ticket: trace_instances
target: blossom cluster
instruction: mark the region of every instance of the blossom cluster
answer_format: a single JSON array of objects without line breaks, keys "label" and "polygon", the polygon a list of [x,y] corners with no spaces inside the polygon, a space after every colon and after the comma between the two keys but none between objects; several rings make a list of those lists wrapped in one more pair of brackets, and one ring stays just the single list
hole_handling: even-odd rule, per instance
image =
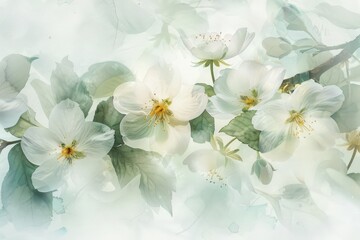
[{"label": "blossom cluster", "polygon": [[[55,215],[66,215],[85,188],[89,192],[88,196],[112,206],[124,200],[124,192],[135,186],[148,209],[164,208],[174,219],[179,212],[174,211],[173,198],[178,189],[185,205],[200,219],[205,215],[214,220],[217,214],[228,214],[218,223],[220,227],[236,233],[239,227],[240,210],[264,206],[271,211],[261,210],[261,218],[275,219],[288,229],[294,230],[325,229],[331,225],[329,209],[321,205],[323,196],[341,205],[345,195],[346,203],[356,205],[360,199],[359,173],[350,171],[360,149],[360,113],[358,63],[343,51],[360,48],[359,38],[332,47],[323,42],[305,13],[285,2],[277,5],[273,20],[277,35],[265,36],[245,26],[238,26],[232,31],[213,31],[206,15],[201,12],[203,1],[138,1],[117,0],[99,4],[98,12],[109,2],[119,15],[114,18],[107,16],[118,32],[124,35],[124,41],[140,34],[152,34],[151,47],[142,53],[133,63],[110,61],[94,63],[81,75],[76,73],[74,63],[64,56],[49,76],[39,74],[42,58],[11,53],[0,61],[0,124],[1,130],[0,153],[5,154],[8,148],[9,169],[4,179],[1,194],[3,209],[9,222],[18,228],[48,228]],[[338,22],[328,13],[338,8],[323,2],[317,8],[317,14],[331,22]],[[358,28],[345,19],[339,26],[345,28]],[[199,202],[203,211],[191,205],[193,199]],[[240,205],[232,206],[229,199],[236,199]],[[62,208],[61,214],[55,209],[59,201]],[[227,5],[236,5],[234,1],[226,0]],[[337,56],[332,50],[342,50]],[[215,10],[219,3],[211,3]],[[152,48],[161,53],[154,55]],[[269,219],[266,224],[275,226]],[[219,227],[210,221],[209,226]],[[341,14],[349,12],[341,8]]]}]

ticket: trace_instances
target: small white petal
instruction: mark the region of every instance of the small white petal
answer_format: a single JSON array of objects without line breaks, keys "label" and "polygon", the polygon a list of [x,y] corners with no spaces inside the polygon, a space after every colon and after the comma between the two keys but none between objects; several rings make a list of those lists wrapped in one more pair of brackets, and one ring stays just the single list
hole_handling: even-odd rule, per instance
[{"label": "small white petal", "polygon": [[32,175],[32,181],[33,185],[38,191],[42,192],[46,192],[53,191],[57,189],[63,185],[65,179],[64,179],[67,174],[69,170],[70,166],[68,163],[60,161],[54,160],[50,160],[43,163],[36,169]]},{"label": "small white petal", "polygon": [[279,100],[275,100],[268,103],[264,105],[257,111],[252,120],[255,129],[257,129],[261,131],[278,131],[276,132],[283,131],[286,127],[286,120],[290,117],[289,110],[289,106],[287,106],[285,101],[281,99]]},{"label": "small white petal", "polygon": [[142,83],[138,82],[127,82],[118,86],[114,92],[114,99],[113,103],[116,110],[123,114],[134,113],[142,113],[147,114],[148,110],[146,106],[150,107],[152,104],[152,95],[150,91],[147,86]]},{"label": "small white petal", "polygon": [[25,133],[22,139],[21,144],[22,149],[25,155],[29,161],[36,165],[42,165],[45,161],[56,160],[59,156],[59,151],[61,142],[54,133],[49,130],[49,129],[37,127],[30,127]]},{"label": "small white petal", "polygon": [[251,87],[251,82],[254,78],[254,76],[259,72],[250,70],[248,64],[242,64],[238,70],[232,69],[226,69],[221,71],[221,76],[215,81],[214,88],[216,95],[226,100],[228,98],[236,98],[240,101],[240,96],[245,95],[250,91]]},{"label": "small white petal", "polygon": [[227,46],[224,43],[220,42],[211,42],[209,43],[205,43],[191,49],[190,50],[193,55],[198,58],[204,60],[218,60],[223,59],[223,58],[228,50]]},{"label": "small white petal", "polygon": [[159,100],[173,97],[177,95],[181,86],[181,82],[177,74],[176,75],[171,67],[167,65],[157,65],[150,68],[146,74],[144,80],[144,84],[149,88],[152,95],[154,95],[154,98]]},{"label": "small white petal", "polygon": [[281,68],[273,68],[269,70],[268,70],[260,80],[259,78],[259,82],[257,87],[259,96],[260,96],[262,102],[266,101],[272,98],[278,90],[283,80],[285,74],[285,70]]},{"label": "small white petal", "polygon": [[154,124],[152,120],[148,116],[144,115],[138,115],[129,113],[122,120],[120,124],[120,131],[123,137],[125,137],[130,140],[134,140],[148,137],[152,135],[154,131]]},{"label": "small white petal", "polygon": [[84,115],[80,108],[78,104],[68,99],[61,102],[55,106],[50,115],[49,120],[49,129],[55,133],[62,143],[66,144],[70,144],[75,138],[82,130],[85,122]]},{"label": "small white petal", "polygon": [[211,108],[207,107],[211,110],[213,110],[213,114],[212,115],[210,111],[209,113],[213,116],[214,116],[218,114],[218,112],[227,114],[236,115],[240,114],[241,113],[244,106],[240,101],[239,98],[235,98],[229,99],[224,100],[224,99],[220,97],[215,95],[210,98],[210,100],[213,106],[213,108]]},{"label": "small white petal", "polygon": [[183,163],[188,166],[191,171],[196,172],[207,172],[211,170],[215,169],[223,165],[225,158],[224,156],[223,156],[218,152],[214,150],[207,150],[203,149],[205,150],[199,150],[192,153],[185,159]]},{"label": "small white petal", "polygon": [[231,40],[230,44],[228,44],[228,50],[224,58],[225,59],[231,58],[235,56],[245,50],[253,39],[255,35],[253,34],[255,33],[248,33],[246,28],[241,28],[237,30],[232,37]]},{"label": "small white petal", "polygon": [[190,124],[185,122],[181,123],[179,122],[175,125],[167,125],[165,129],[160,126],[157,126],[156,131],[154,135],[154,140],[151,144],[151,149],[162,154],[182,154],[186,150],[190,140],[191,136],[191,131]]},{"label": "small white petal", "polygon": [[188,121],[193,119],[199,116],[205,109],[208,101],[208,97],[204,92],[204,88],[199,86],[191,87],[193,86],[183,86],[180,91],[175,98],[173,98],[172,102],[169,108],[172,112],[175,119],[182,121]]},{"label": "small white petal", "polygon": [[0,125],[4,128],[12,127],[13,126],[17,123],[20,117],[27,109],[27,107],[25,103],[21,99],[17,98],[13,98],[11,99],[0,99]]},{"label": "small white petal", "polygon": [[310,111],[313,116],[329,117],[339,109],[342,105],[345,98],[340,88],[336,86],[328,86],[324,87],[319,84],[314,82],[312,79],[303,83],[298,87],[294,91],[291,96],[291,100],[294,108],[299,110],[304,109],[308,112]]},{"label": "small white petal", "polygon": [[87,157],[96,158],[101,158],[105,156],[110,150],[113,146],[114,142],[114,131],[105,125],[100,123],[92,122],[85,122],[83,130],[76,138],[79,144],[78,147],[78,151],[83,152]]},{"label": "small white petal", "polygon": [[324,150],[334,145],[336,140],[339,136],[339,130],[337,125],[335,121],[331,118],[308,118],[306,120],[311,127],[312,131],[308,136],[304,133],[301,139],[309,148],[309,149],[313,148],[315,150]]}]

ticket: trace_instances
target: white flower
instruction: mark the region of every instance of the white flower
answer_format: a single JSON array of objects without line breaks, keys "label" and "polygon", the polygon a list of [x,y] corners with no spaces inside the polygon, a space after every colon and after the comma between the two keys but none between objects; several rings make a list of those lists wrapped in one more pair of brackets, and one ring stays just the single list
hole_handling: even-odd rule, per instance
[{"label": "white flower", "polygon": [[264,103],[272,98],[279,88],[282,82],[284,75],[284,70],[281,68],[267,68],[262,64],[251,61],[246,61],[242,63],[238,69],[226,69],[221,71],[221,76],[215,81],[214,88],[216,95],[210,98],[211,103],[213,106],[209,112],[219,112],[225,114],[237,115],[241,113],[243,109],[247,110],[251,109],[255,110]]},{"label": "white flower", "polygon": [[202,60],[223,60],[231,58],[235,56],[244,51],[254,37],[254,33],[248,33],[246,28],[239,28],[233,35],[229,34],[223,35],[223,32],[215,33],[217,32],[209,33],[201,33],[193,36],[189,38],[182,32],[182,39],[185,45],[190,51],[194,56]]},{"label": "white flower", "polygon": [[18,96],[19,93],[23,88],[28,80],[31,62],[31,59],[17,54],[13,54],[6,57],[0,62],[0,126],[7,128],[15,125],[19,118],[27,109],[26,105],[23,100],[23,99]]},{"label": "white flower", "polygon": [[331,117],[341,106],[344,100],[344,96],[340,88],[333,86],[328,86],[324,87],[311,80],[303,83],[290,95],[284,94],[282,99],[275,100],[271,101],[264,105],[257,111],[252,120],[254,127],[261,131],[260,138],[260,148],[261,152],[267,152],[281,145],[286,148],[282,150],[291,155],[299,140],[305,140],[311,142],[312,146],[320,149],[325,147],[334,143],[335,138],[334,134],[338,133],[338,128],[335,121]]},{"label": "white flower", "polygon": [[114,131],[102,124],[93,122],[85,122],[84,115],[77,103],[70,100],[64,100],[55,106],[50,115],[49,120],[49,129],[38,127],[32,127],[27,130],[24,135],[21,144],[24,153],[30,162],[39,166],[32,175],[32,181],[35,188],[43,192],[55,190],[63,184],[66,175],[71,171],[75,174],[82,172],[87,175],[89,171],[93,171],[92,167],[96,165],[98,161],[102,161],[112,147],[114,142]]},{"label": "white flower", "polygon": [[114,92],[114,107],[121,113],[126,114],[120,125],[120,131],[126,144],[132,147],[156,151],[162,154],[167,153],[180,153],[186,150],[190,137],[190,128],[189,121],[200,115],[204,110],[208,100],[202,87],[182,85],[170,69],[165,67],[153,67],[147,73],[143,82],[127,82],[120,85]]}]

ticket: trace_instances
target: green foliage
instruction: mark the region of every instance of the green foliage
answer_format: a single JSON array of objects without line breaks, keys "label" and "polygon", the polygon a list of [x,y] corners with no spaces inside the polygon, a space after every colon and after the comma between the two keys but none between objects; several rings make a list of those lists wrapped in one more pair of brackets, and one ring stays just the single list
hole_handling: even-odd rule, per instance
[{"label": "green foliage", "polygon": [[122,187],[126,185],[137,176],[140,175],[140,190],[143,196],[150,206],[157,207],[161,206],[171,214],[172,214],[172,204],[171,206],[172,193],[175,189],[175,178],[173,174],[167,171],[161,163],[161,159],[159,155],[153,152],[149,152],[139,149],[135,149],[124,145],[112,149],[109,154],[110,156],[120,184]]},{"label": "green foliage", "polygon": [[259,151],[259,139],[260,131],[256,130],[253,126],[252,121],[253,116],[255,115],[256,111],[246,111],[239,115],[229,122],[229,124],[224,127],[219,132],[223,132],[230,136],[235,137],[240,141],[245,144],[257,151]]},{"label": "green foliage", "polygon": [[351,84],[345,86],[341,88],[345,96],[345,100],[342,106],[336,113],[331,116],[336,122],[341,132],[349,132],[357,129],[360,125],[360,97],[359,93],[360,89],[360,86],[356,84]]},{"label": "green foliage", "polygon": [[203,143],[207,141],[209,142],[214,133],[215,129],[215,127],[214,118],[205,110],[200,116],[190,121],[191,131],[191,136],[195,142],[199,143]]},{"label": "green foliage", "polygon": [[195,85],[203,86],[205,90],[206,95],[209,97],[211,97],[215,95],[215,93],[213,87],[213,86],[203,83],[198,83]]},{"label": "green foliage", "polygon": [[[86,87],[85,83],[79,81],[75,86],[73,90],[68,96],[69,97],[62,99],[61,98],[61,102],[63,100],[69,99],[79,104],[80,109],[81,109],[86,117],[93,103],[93,101]],[[60,102],[59,100],[58,103]]]},{"label": "green foliage", "polygon": [[131,71],[124,65],[120,63],[116,62],[104,62],[98,63],[90,66],[88,72],[84,74],[81,78],[85,83],[91,95],[95,98],[99,98],[112,96],[114,91],[116,87],[125,82],[129,81],[133,81],[135,78]]},{"label": "green foliage", "polygon": [[27,228],[35,228],[48,226],[52,217],[52,193],[41,193],[34,189],[32,184],[31,177],[36,168],[36,166],[29,162],[26,158],[19,143],[10,150],[8,157],[9,163],[9,170],[4,179],[1,191],[1,199],[9,221],[11,221],[18,229]]},{"label": "green foliage", "polygon": [[349,173],[347,176],[354,180],[359,186],[360,184],[360,173]]},{"label": "green foliage", "polygon": [[0,76],[4,78],[4,79],[10,86],[14,91],[19,92],[23,89],[27,82],[29,75],[31,64],[32,61],[36,59],[32,58],[30,58],[17,54],[11,54],[4,58],[0,63]]},{"label": "green foliage", "polygon": [[120,123],[123,118],[126,115],[124,115],[120,113],[114,108],[113,103],[113,96],[105,101],[100,102],[98,106],[97,107],[94,118],[94,122],[97,122],[102,123],[106,125],[115,131],[115,140],[114,145],[117,146],[123,143],[122,137],[120,131]]},{"label": "green foliage", "polygon": [[286,56],[292,51],[293,47],[291,45],[291,44],[287,39],[279,37],[280,38],[271,37],[267,37],[269,38],[264,39],[262,43],[262,44],[266,51],[267,55],[272,56],[270,57],[281,58]]},{"label": "green foliage", "polygon": [[92,105],[93,101],[90,95],[86,85],[83,81],[82,82],[74,71],[73,63],[66,58],[64,58],[61,63],[58,63],[56,69],[53,71],[50,79],[51,85],[46,84],[38,80],[33,81],[32,84],[37,94],[40,101],[42,107],[46,115],[49,116],[54,106],[64,100],[69,99],[79,104],[79,106],[83,112],[86,117]]},{"label": "green foliage", "polygon": [[34,126],[40,126],[40,123],[37,122],[35,118],[35,113],[33,110],[29,109],[28,110],[28,111],[22,114],[22,115],[18,121],[17,124],[9,128],[5,129],[5,130],[9,132],[14,136],[20,138],[22,137],[27,129]]},{"label": "green foliage", "polygon": [[295,200],[299,200],[311,198],[308,188],[305,185],[301,184],[291,184],[283,187],[282,197],[285,199]]}]

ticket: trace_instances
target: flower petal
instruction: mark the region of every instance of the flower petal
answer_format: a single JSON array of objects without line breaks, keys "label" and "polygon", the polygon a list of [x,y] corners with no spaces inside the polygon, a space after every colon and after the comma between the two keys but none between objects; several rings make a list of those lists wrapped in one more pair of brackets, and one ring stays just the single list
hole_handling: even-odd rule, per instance
[{"label": "flower petal", "polygon": [[208,107],[208,109],[210,109],[209,113],[213,116],[215,117],[218,113],[218,112],[227,114],[236,115],[240,114],[241,113],[244,106],[237,97],[230,100],[225,100],[219,96],[216,96],[216,95],[212,97],[211,96],[210,100],[213,106],[214,107]]},{"label": "flower petal", "polygon": [[114,106],[119,112],[124,114],[133,113],[141,114],[142,113],[147,114],[147,110],[146,106],[151,104],[152,95],[150,91],[147,86],[140,82],[125,82],[117,87],[114,93]]},{"label": "flower petal", "polygon": [[3,128],[7,128],[15,125],[19,119],[22,114],[27,110],[27,106],[26,105],[21,99],[17,98],[13,98],[11,99],[5,99],[7,100],[0,99],[0,124]]},{"label": "flower petal", "polygon": [[191,53],[196,57],[203,60],[218,60],[223,59],[223,58],[228,50],[227,46],[221,42],[212,42],[208,43],[205,43],[198,45],[195,47],[190,49]]},{"label": "flower petal", "polygon": [[289,117],[289,110],[284,99],[278,99],[280,100],[276,100],[269,102],[261,107],[256,113],[252,119],[252,123],[253,123],[255,129],[257,129],[261,131],[274,131],[278,132],[283,131],[287,128],[286,123],[286,121]]},{"label": "flower petal", "polygon": [[259,72],[250,70],[251,65],[246,64],[243,66],[244,62],[238,70],[232,69],[226,69],[221,71],[221,76],[215,81],[214,88],[216,95],[224,99],[224,100],[229,99],[229,100],[235,98],[240,101],[240,96],[245,95],[250,92],[251,86],[250,84],[252,79],[254,78],[254,74],[256,74]]},{"label": "flower petal", "polygon": [[68,172],[70,167],[70,165],[66,162],[54,160],[50,160],[43,163],[36,169],[32,175],[32,181],[33,185],[38,191],[42,192],[46,192],[53,191],[57,189],[63,184],[65,179],[64,178]]},{"label": "flower petal", "polygon": [[182,121],[188,121],[193,119],[197,117],[205,110],[208,100],[207,96],[204,92],[204,88],[199,86],[183,86],[179,92],[173,100],[169,108],[172,112],[175,119]]},{"label": "flower petal", "polygon": [[84,115],[80,108],[78,104],[68,99],[61,102],[55,106],[50,115],[49,120],[49,129],[55,133],[62,143],[66,144],[70,144],[74,140],[79,140],[74,137],[79,135],[83,130],[84,124],[85,122]]},{"label": "flower petal", "polygon": [[154,139],[151,143],[151,149],[162,154],[182,154],[186,149],[189,143],[191,135],[191,129],[189,123],[181,122],[177,122],[176,124],[172,123],[168,124],[164,130],[160,125],[155,128]]},{"label": "flower petal", "polygon": [[136,114],[132,114],[130,113],[125,116],[122,120],[120,124],[120,131],[123,137],[125,137],[130,140],[134,140],[148,137],[152,135],[154,131],[154,124],[152,120],[150,119],[145,115]]},{"label": "flower petal", "polygon": [[215,169],[223,165],[224,163],[225,157],[220,154],[219,152],[212,150],[202,149],[204,150],[199,150],[192,153],[185,159],[183,163],[188,166],[191,171],[196,172],[207,172],[211,170]]},{"label": "flower petal", "polygon": [[170,66],[166,65],[155,65],[148,70],[144,79],[144,82],[150,90],[151,94],[153,94],[154,98],[159,100],[164,99],[171,98],[177,95],[181,86],[181,82],[177,74],[175,75],[173,70]]},{"label": "flower petal", "polygon": [[86,154],[86,156],[93,158],[101,158],[105,156],[110,150],[113,146],[114,142],[114,130],[112,130],[104,124],[93,122],[85,122],[83,130],[77,138],[79,142],[78,149]]},{"label": "flower petal", "polygon": [[253,39],[255,35],[254,33],[248,33],[246,28],[240,28],[235,32],[231,38],[230,43],[229,45],[228,43],[228,50],[224,58],[225,59],[231,58],[235,56],[245,50]]},{"label": "flower petal", "polygon": [[46,161],[55,160],[59,157],[59,147],[61,142],[54,133],[49,130],[49,129],[37,127],[30,127],[25,133],[22,139],[21,144],[22,149],[25,155],[29,161],[36,165],[41,165]]},{"label": "flower petal", "polygon": [[303,83],[298,87],[295,90],[291,96],[291,101],[294,107],[299,110],[304,109],[308,112],[311,112],[311,116],[325,117],[329,117],[339,109],[342,105],[345,98],[340,88],[336,86],[326,86],[324,87],[319,84],[314,82],[312,79]]},{"label": "flower petal", "polygon": [[262,102],[264,102],[272,98],[278,90],[283,80],[285,74],[285,70],[282,68],[273,68],[269,70],[268,70],[264,76],[260,79],[257,87],[258,93],[260,97]]}]

